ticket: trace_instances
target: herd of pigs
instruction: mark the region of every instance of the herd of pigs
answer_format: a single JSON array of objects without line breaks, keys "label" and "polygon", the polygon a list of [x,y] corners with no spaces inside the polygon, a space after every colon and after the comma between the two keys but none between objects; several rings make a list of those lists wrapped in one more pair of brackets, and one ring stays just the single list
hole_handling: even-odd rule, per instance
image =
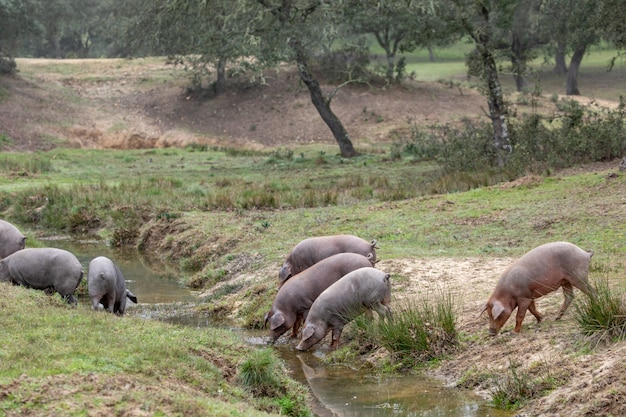
[{"label": "herd of pigs", "polygon": [[[334,235],[307,238],[296,245],[287,257],[279,272],[279,288],[269,312],[265,315],[264,326],[269,323],[272,344],[291,328],[291,338],[301,337],[296,349],[307,350],[321,341],[331,332],[331,349],[338,348],[343,327],[357,316],[368,311],[376,311],[382,320],[391,318],[391,291],[390,274],[376,268],[376,240],[369,242],[353,235]],[[517,308],[514,332],[519,334],[527,309],[540,322],[542,318],[535,305],[535,300],[562,287],[565,300],[556,316],[559,320],[574,298],[574,286],[589,296],[595,292],[586,280],[593,251],[586,251],[569,242],[550,242],[534,248],[509,266],[502,274],[484,308],[489,317],[489,334],[496,335]],[[70,252],[55,248],[25,248],[26,237],[14,226],[0,219],[0,282],[5,281],[35,289],[57,292],[70,304],[77,304],[74,293],[83,277],[83,269],[77,258]],[[109,312],[123,316],[127,298],[136,303],[138,298],[126,288],[124,276],[115,263],[108,258],[100,256],[89,262],[87,286],[93,309],[102,308]]]}]

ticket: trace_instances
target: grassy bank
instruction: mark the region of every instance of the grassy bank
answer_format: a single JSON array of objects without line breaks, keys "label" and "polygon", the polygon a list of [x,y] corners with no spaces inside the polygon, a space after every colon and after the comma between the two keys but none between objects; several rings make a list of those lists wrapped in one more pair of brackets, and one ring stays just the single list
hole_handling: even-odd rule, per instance
[{"label": "grassy bank", "polygon": [[[307,415],[304,388],[286,378],[284,369],[275,357],[270,359],[269,375],[260,380],[246,381],[243,364],[254,367],[256,351],[231,332],[207,328],[201,330],[169,325],[131,317],[122,318],[81,307],[73,309],[63,304],[60,298],[47,296],[43,292],[30,290],[2,283],[0,351],[0,415],[61,415],[74,416],[91,415],[236,416]],[[272,393],[258,389],[270,378],[274,384]],[[285,403],[292,404],[289,413],[280,406]]]}]

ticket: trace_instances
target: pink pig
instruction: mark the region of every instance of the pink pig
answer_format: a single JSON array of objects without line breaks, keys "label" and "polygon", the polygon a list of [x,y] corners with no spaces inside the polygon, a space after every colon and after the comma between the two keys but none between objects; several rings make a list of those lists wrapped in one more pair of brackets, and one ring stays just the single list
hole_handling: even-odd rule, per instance
[{"label": "pink pig", "polygon": [[584,250],[571,243],[565,242],[555,242],[542,245],[530,251],[516,261],[502,274],[496,287],[483,309],[487,311],[490,323],[489,330],[490,335],[496,335],[509,318],[515,308],[517,308],[516,321],[514,332],[519,334],[527,309],[535,316],[539,323],[542,319],[541,314],[537,311],[534,300],[554,291],[562,286],[565,299],[558,313],[556,320],[560,319],[574,298],[573,287],[578,288],[587,295],[591,295],[594,291],[587,281],[589,266],[593,252]]}]

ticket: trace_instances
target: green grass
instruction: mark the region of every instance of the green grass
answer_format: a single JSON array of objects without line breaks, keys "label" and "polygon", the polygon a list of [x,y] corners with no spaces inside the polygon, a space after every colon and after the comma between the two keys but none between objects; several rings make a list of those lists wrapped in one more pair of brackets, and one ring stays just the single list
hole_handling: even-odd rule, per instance
[{"label": "green grass", "polygon": [[589,344],[594,347],[601,343],[608,343],[626,339],[626,289],[623,284],[616,286],[611,285],[612,280],[609,279],[609,271],[603,271],[603,276],[591,282],[596,292],[594,296],[588,297],[583,297],[574,303],[574,317],[583,335],[585,335]]},{"label": "green grass", "polygon": [[[9,410],[16,415],[27,412],[43,415],[69,415],[67,410],[99,410],[106,414],[113,413],[113,406],[128,410],[143,408],[149,415],[208,415],[231,416],[279,414],[283,406],[277,400],[296,402],[300,413],[306,413],[305,399],[302,388],[285,378],[284,365],[275,358],[272,362],[273,387],[281,396],[268,395],[264,392],[256,392],[254,397],[248,394],[249,383],[236,383],[233,378],[238,372],[238,363],[254,363],[263,352],[246,345],[237,335],[226,330],[208,328],[200,330],[129,317],[122,318],[101,312],[94,312],[83,306],[73,309],[66,306],[59,297],[47,296],[43,292],[1,283],[3,296],[0,303],[3,313],[0,319],[0,390],[6,395],[0,396],[0,410]],[[73,387],[68,391],[60,389],[65,385]]]},{"label": "green grass", "polygon": [[[477,81],[467,82],[466,75],[465,56],[473,49],[473,45],[465,41],[459,41],[451,46],[434,48],[435,62],[430,62],[427,49],[422,49],[409,53],[398,55],[405,57],[407,65],[406,70],[407,74],[414,73],[415,79],[423,81],[450,83],[453,79],[453,83],[462,86],[477,85]],[[626,74],[626,61],[618,59],[610,72],[608,70],[610,61],[617,56],[616,50],[609,48],[605,45],[598,45],[591,48],[582,61],[578,79],[580,89],[582,94],[590,97],[618,102],[621,96],[625,94],[624,88],[617,88],[623,85]],[[541,56],[531,62],[529,73],[526,77],[531,92],[534,88],[546,96],[554,94],[565,95],[565,76],[557,75],[552,72],[554,61],[553,57],[546,58]],[[504,70],[499,76],[505,93],[511,93],[516,91],[514,79],[508,70]],[[372,40],[371,45],[371,53],[384,57],[384,51]],[[503,68],[509,66],[511,62],[503,62]]]},{"label": "green grass", "polygon": [[[454,351],[458,345],[458,338],[456,326],[456,315],[453,297],[448,292],[439,294],[430,294],[418,300],[399,302],[393,303],[391,319],[382,320],[374,320],[372,316],[362,315],[356,318],[354,322],[357,332],[355,343],[361,346],[367,346],[373,350],[383,347],[391,354],[391,366],[397,369],[411,369],[424,363],[441,357]],[[363,352],[364,348],[356,348],[351,350]]]}]

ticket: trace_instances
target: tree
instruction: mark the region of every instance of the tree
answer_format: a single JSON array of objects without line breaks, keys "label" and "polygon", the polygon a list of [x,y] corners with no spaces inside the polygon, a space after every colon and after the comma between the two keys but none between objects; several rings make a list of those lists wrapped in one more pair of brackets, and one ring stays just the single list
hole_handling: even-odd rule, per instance
[{"label": "tree", "polygon": [[0,74],[11,73],[15,71],[16,66],[14,58],[20,47],[24,37],[32,33],[36,33],[38,29],[34,18],[35,10],[37,5],[35,1],[25,0],[4,0],[0,2]]},{"label": "tree", "polygon": [[542,0],[519,0],[515,5],[513,9],[513,14],[510,19],[510,30],[509,43],[511,64],[517,91],[520,92],[527,87],[525,76],[528,71],[528,62],[537,56],[536,49],[540,46],[547,44],[548,40],[547,28],[540,19],[539,13],[539,7]]},{"label": "tree", "polygon": [[181,64],[192,73],[194,90],[198,91],[203,89],[203,79],[211,77],[213,70],[216,74],[215,81],[210,85],[214,93],[221,94],[225,88],[227,64],[233,68],[251,68],[255,62],[246,58],[259,56],[258,48],[258,40],[255,34],[254,23],[258,17],[245,1],[235,0],[207,0],[203,1],[191,0],[142,0],[138,4],[137,20],[128,32],[134,50],[167,55],[173,58],[174,62]]},{"label": "tree", "polygon": [[544,0],[541,10],[547,18],[546,24],[551,24],[554,29],[554,40],[557,46],[557,69],[562,70],[563,63],[558,60],[565,57],[565,51],[569,51],[571,56],[569,65],[566,69],[566,95],[580,95],[578,84],[578,75],[580,66],[588,47],[599,40],[599,29],[597,25],[602,24],[598,18],[598,4],[602,3],[595,0]]},{"label": "tree", "polygon": [[311,72],[309,62],[310,55],[309,51],[315,49],[316,34],[324,33],[323,28],[331,26],[337,13],[333,2],[325,3],[319,0],[257,0],[271,18],[276,25],[274,30],[266,30],[265,35],[271,34],[272,38],[264,38],[265,42],[274,42],[278,39],[284,40],[289,48],[292,58],[296,64],[301,81],[307,86],[314,106],[333,134],[339,146],[341,155],[348,158],[357,154],[346,130],[340,120],[334,113],[331,108],[332,95],[325,96],[319,83]]},{"label": "tree", "polygon": [[496,47],[494,35],[496,18],[498,14],[510,15],[514,0],[451,0],[454,7],[455,17],[472,40],[476,48],[475,53],[469,59],[468,64],[470,71],[477,75],[485,82],[489,112],[489,116],[491,120],[493,129],[493,145],[496,155],[498,167],[503,168],[506,162],[506,155],[512,151],[509,138],[506,116],[507,112],[499,79],[496,61]]},{"label": "tree", "polygon": [[410,52],[419,47],[428,47],[434,43],[437,36],[441,36],[444,31],[437,30],[437,26],[443,23],[438,21],[435,10],[439,3],[425,0],[350,0],[345,3],[345,17],[355,34],[370,34],[374,36],[378,44],[386,53],[386,78],[388,82],[393,82],[396,68],[396,56],[398,52]]}]

